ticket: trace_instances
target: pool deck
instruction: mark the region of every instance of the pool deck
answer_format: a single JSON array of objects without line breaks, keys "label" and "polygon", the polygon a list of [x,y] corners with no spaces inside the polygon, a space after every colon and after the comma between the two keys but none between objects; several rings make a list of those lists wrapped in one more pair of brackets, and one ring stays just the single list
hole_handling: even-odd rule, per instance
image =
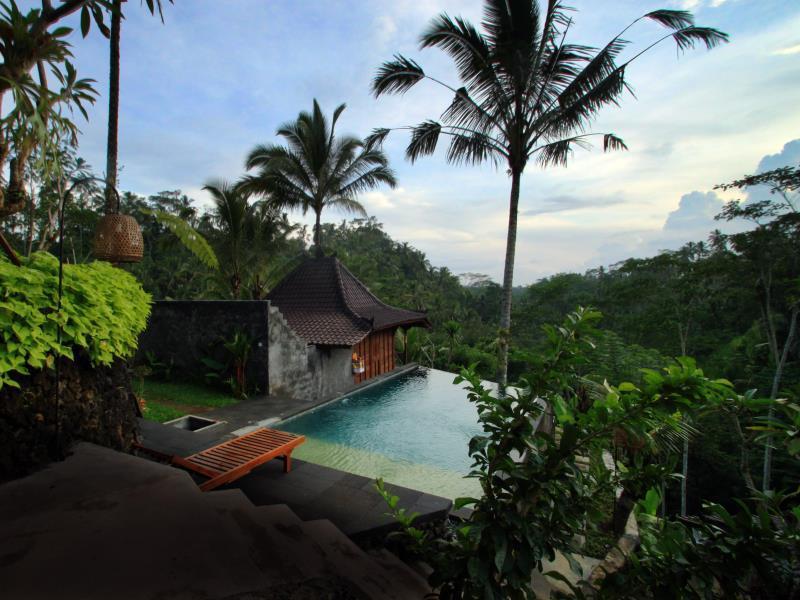
[{"label": "pool deck", "polygon": [[[394,520],[385,514],[387,506],[374,487],[374,480],[294,458],[292,471],[286,475],[282,471],[282,461],[272,461],[226,487],[241,489],[255,505],[287,504],[303,520],[328,519],[354,540],[383,536],[396,527]],[[245,400],[234,405],[202,413],[202,417],[220,420],[220,424],[194,432],[142,419],[139,422],[142,446],[166,455],[176,455],[185,457],[260,427],[269,427],[282,420],[335,400],[340,396],[316,402],[305,402],[277,397],[264,397]],[[399,506],[420,514],[418,524],[445,519],[453,503],[448,499],[387,483],[387,488],[400,498]],[[356,388],[352,393],[414,369],[418,365],[408,365]]]},{"label": "pool deck", "polygon": [[[256,506],[286,504],[303,520],[327,519],[354,540],[380,538],[397,527],[395,521],[385,514],[387,509],[383,500],[376,490],[372,479],[303,461],[294,458],[291,473],[284,474],[281,460],[273,460],[235,482],[219,489],[240,489]],[[196,433],[140,419],[143,446],[163,454],[187,456],[218,443],[224,430],[216,427]],[[451,500],[414,490],[392,485],[388,481],[387,488],[400,498],[399,505],[411,512],[419,513],[418,524],[441,520],[447,516],[452,506]]]},{"label": "pool deck", "polygon": [[[255,506],[286,504],[303,520],[327,519],[334,523],[341,531],[354,540],[382,539],[390,532],[398,528],[393,518],[387,515],[387,506],[375,488],[375,480],[299,460],[293,460],[292,472],[283,474],[281,461],[272,461],[226,487],[240,489]],[[410,512],[419,513],[417,524],[444,520],[453,504],[447,499],[387,483],[386,487],[393,494],[399,497],[399,506]]]}]

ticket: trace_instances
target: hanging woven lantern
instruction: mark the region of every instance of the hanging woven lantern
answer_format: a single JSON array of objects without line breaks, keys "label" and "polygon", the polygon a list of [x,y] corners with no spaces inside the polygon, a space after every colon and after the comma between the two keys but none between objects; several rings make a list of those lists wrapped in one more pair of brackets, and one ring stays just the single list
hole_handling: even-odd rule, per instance
[{"label": "hanging woven lantern", "polygon": [[95,232],[93,253],[96,259],[116,263],[142,261],[144,244],[141,230],[137,222],[132,216],[115,213],[105,215],[100,219]]}]

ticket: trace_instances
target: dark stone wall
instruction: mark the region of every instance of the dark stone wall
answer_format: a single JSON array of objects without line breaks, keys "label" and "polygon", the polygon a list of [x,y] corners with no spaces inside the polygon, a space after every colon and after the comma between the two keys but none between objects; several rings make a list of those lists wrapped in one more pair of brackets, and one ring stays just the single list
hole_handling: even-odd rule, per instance
[{"label": "dark stone wall", "polygon": [[23,476],[52,461],[63,459],[69,446],[75,441],[86,441],[123,451],[130,449],[136,428],[138,412],[137,401],[131,390],[131,377],[128,363],[119,359],[109,367],[92,366],[87,356],[81,351],[76,351],[74,361],[61,358],[61,399],[56,412],[55,370],[32,371],[30,375],[14,378],[20,385],[20,389],[4,386],[0,391],[0,481]]},{"label": "dark stone wall", "polygon": [[269,389],[268,364],[268,345],[269,301],[154,301],[147,329],[140,337],[137,361],[142,362],[147,352],[151,352],[160,362],[170,365],[170,376],[180,379],[201,380],[209,369],[200,360],[207,357],[226,364],[230,356],[223,346],[239,330],[250,337],[252,344],[246,371],[246,377],[251,394],[256,387],[258,393],[267,394]]}]

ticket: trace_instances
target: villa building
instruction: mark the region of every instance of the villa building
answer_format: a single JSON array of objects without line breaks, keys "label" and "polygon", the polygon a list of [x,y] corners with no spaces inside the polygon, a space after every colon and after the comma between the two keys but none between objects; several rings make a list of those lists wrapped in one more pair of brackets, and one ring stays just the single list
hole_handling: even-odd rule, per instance
[{"label": "villa building", "polygon": [[270,304],[269,359],[270,393],[279,393],[297,397],[325,397],[346,391],[356,384],[395,369],[395,332],[399,327],[431,326],[425,314],[391,306],[381,301],[335,257],[314,257],[307,259],[281,281],[268,296]]}]

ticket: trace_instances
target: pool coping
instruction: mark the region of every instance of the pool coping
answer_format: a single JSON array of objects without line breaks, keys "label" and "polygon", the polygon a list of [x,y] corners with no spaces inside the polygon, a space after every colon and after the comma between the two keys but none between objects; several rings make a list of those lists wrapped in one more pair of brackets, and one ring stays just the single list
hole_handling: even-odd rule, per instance
[{"label": "pool coping", "polygon": [[416,363],[411,363],[388,373],[371,378],[368,382],[361,384],[346,392],[340,393],[309,406],[303,407],[296,411],[281,417],[278,421],[273,422],[271,425],[278,426],[286,421],[315,411],[344,398],[353,396],[386,382],[424,367]]}]

